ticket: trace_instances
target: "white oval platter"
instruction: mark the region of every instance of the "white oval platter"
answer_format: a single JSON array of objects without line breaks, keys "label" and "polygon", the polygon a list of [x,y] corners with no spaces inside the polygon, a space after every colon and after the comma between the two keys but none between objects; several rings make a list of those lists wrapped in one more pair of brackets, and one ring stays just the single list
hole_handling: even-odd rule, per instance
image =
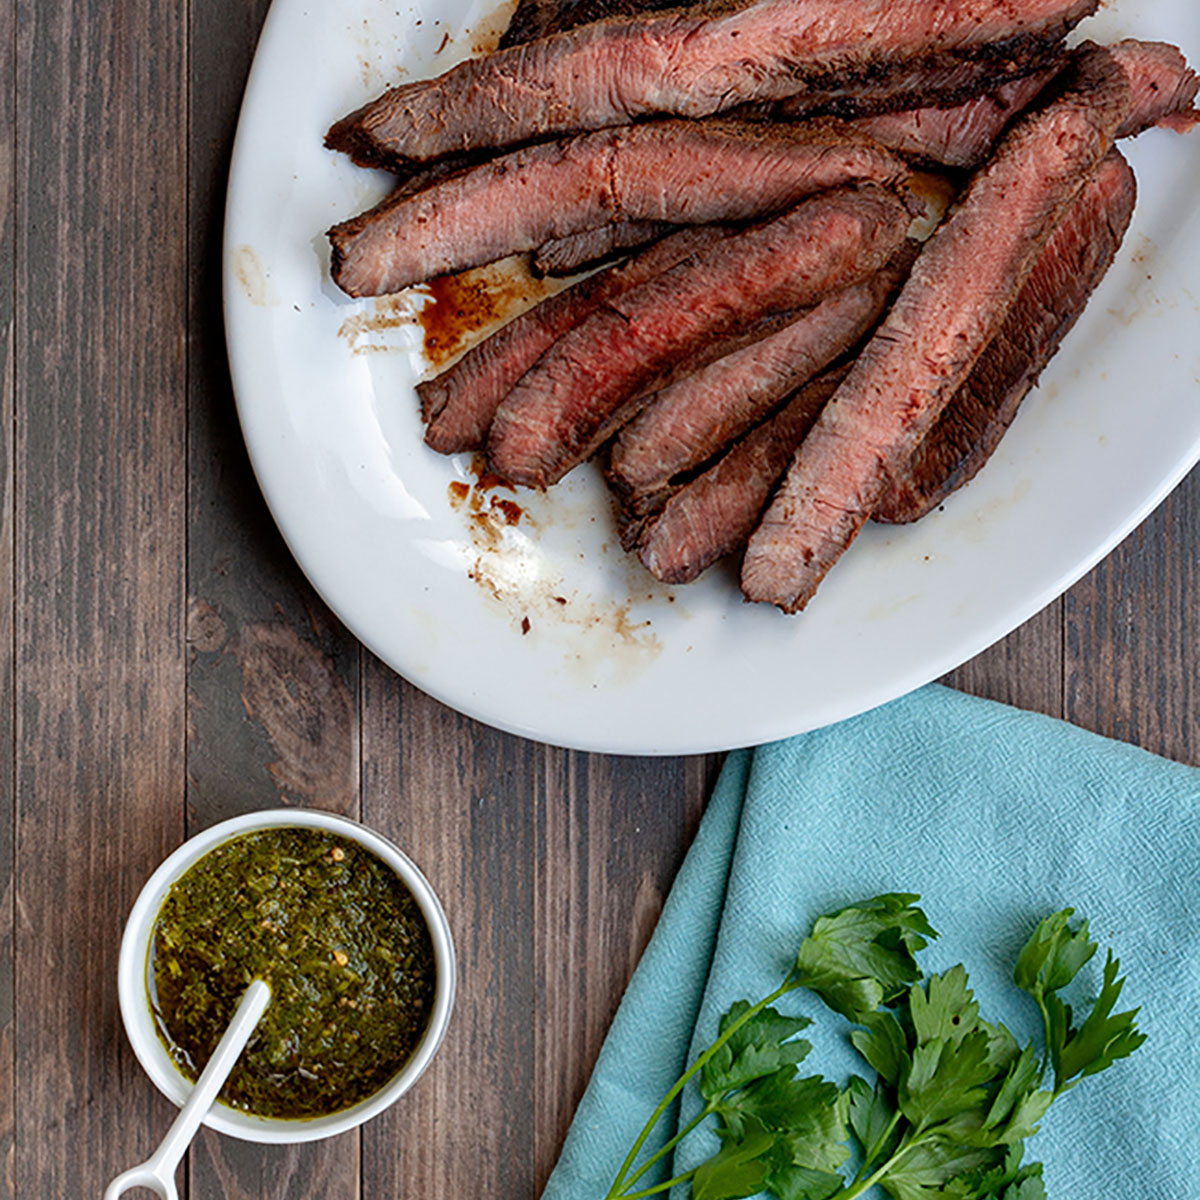
[{"label": "white oval platter", "polygon": [[[329,123],[393,83],[437,73],[491,42],[512,9],[484,0],[273,0],[247,88],[231,170],[223,264],[228,345],[240,417],[258,479],[292,552],[323,598],[365,645],[413,683],[464,713],[533,739],[586,750],[635,754],[691,754],[774,740],[859,714],[940,676],[1006,635],[1071,586],[1149,514],[1200,458],[1200,131],[1183,138],[1157,129],[1125,147],[1141,185],[1137,214],[1118,261],[988,467],[939,512],[910,528],[868,527],[799,617],[741,602],[733,572],[718,566],[689,588],[659,586],[617,546],[611,508],[597,471],[583,467],[546,495],[515,495],[524,514],[515,526],[486,505],[476,514],[452,495],[475,483],[467,458],[443,458],[424,447],[414,386],[428,372],[415,299],[350,301],[330,283],[325,229],[385,194],[388,177],[359,169],[321,146]],[[1200,65],[1200,9],[1193,0],[1117,0],[1084,26],[1088,36],[1104,41],[1132,35],[1173,41]]]}]

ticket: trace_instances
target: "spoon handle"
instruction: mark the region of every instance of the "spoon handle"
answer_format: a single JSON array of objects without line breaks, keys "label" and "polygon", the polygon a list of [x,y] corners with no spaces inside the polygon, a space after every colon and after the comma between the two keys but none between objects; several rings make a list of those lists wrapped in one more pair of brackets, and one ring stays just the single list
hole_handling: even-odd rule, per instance
[{"label": "spoon handle", "polygon": [[271,997],[267,983],[257,980],[247,989],[230,1023],[185,1104],[154,1154],[141,1166],[115,1180],[105,1194],[105,1200],[113,1200],[130,1186],[155,1186],[146,1180],[152,1179],[160,1186],[159,1195],[173,1197],[175,1193],[173,1178],[178,1165],[267,1007]]}]

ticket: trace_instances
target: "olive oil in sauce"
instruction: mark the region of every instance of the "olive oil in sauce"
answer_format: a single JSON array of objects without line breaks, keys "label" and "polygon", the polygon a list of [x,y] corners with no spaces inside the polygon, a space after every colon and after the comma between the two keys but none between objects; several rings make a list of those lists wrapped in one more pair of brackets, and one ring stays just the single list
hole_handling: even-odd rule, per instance
[{"label": "olive oil in sauce", "polygon": [[192,1080],[204,1068],[249,982],[258,977],[270,984],[273,999],[220,1096],[228,1105],[268,1118],[307,1118],[339,1112],[367,1098],[389,1082],[408,1061],[428,1026],[436,980],[431,936],[415,898],[391,868],[357,842],[311,827],[280,827],[244,834],[212,849],[172,885],[157,917],[150,948],[151,1004],[159,1034],[175,1063]]}]

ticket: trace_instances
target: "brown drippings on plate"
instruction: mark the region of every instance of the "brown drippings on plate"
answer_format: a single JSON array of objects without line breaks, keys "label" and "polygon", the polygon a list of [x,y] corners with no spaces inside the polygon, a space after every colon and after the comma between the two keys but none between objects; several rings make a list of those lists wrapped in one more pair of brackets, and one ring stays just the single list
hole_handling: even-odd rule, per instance
[{"label": "brown drippings on plate", "polygon": [[471,37],[471,51],[474,56],[481,57],[495,52],[503,35],[507,29],[520,0],[505,0],[493,12],[482,18],[470,29],[466,31]]},{"label": "brown drippings on plate", "polygon": [[909,235],[923,241],[927,240],[942,222],[959,195],[960,185],[944,174],[919,170],[912,173],[905,187],[925,205],[926,213],[915,220]]},{"label": "brown drippings on plate", "polygon": [[484,492],[493,491],[500,488],[516,493],[515,485],[492,472],[488,469],[486,457],[481,453],[477,453],[472,456],[470,469],[476,480],[475,487]]},{"label": "brown drippings on plate", "polygon": [[385,341],[374,341],[372,337],[408,326],[412,326],[416,321],[410,302],[402,295],[377,298],[370,311],[357,313],[347,317],[340,327],[338,334],[350,347],[355,355],[392,351],[396,347]]},{"label": "brown drippings on plate", "polygon": [[508,525],[513,526],[518,525],[525,511],[515,502],[495,496],[490,498],[490,506],[493,510],[497,510],[504,518]]},{"label": "brown drippings on plate", "polygon": [[561,288],[557,281],[535,279],[524,259],[510,259],[455,275],[434,278],[424,287],[430,299],[417,318],[424,332],[424,353],[432,367],[439,368],[504,323]]}]

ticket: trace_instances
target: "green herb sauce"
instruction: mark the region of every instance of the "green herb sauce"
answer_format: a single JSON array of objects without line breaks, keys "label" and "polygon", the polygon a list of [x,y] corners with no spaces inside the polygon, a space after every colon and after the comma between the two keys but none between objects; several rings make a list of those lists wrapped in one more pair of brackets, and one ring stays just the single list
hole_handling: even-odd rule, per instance
[{"label": "green herb sauce", "polygon": [[207,1063],[249,982],[260,977],[272,987],[272,1001],[220,1096],[231,1106],[268,1118],[301,1118],[332,1114],[360,1102],[389,1082],[410,1058],[429,1023],[436,975],[431,937],[416,900],[391,868],[356,842],[314,828],[272,828],[236,837],[207,853],[172,886],[158,915],[150,948],[151,1005],[161,1039],[180,1069],[193,1080]]}]

